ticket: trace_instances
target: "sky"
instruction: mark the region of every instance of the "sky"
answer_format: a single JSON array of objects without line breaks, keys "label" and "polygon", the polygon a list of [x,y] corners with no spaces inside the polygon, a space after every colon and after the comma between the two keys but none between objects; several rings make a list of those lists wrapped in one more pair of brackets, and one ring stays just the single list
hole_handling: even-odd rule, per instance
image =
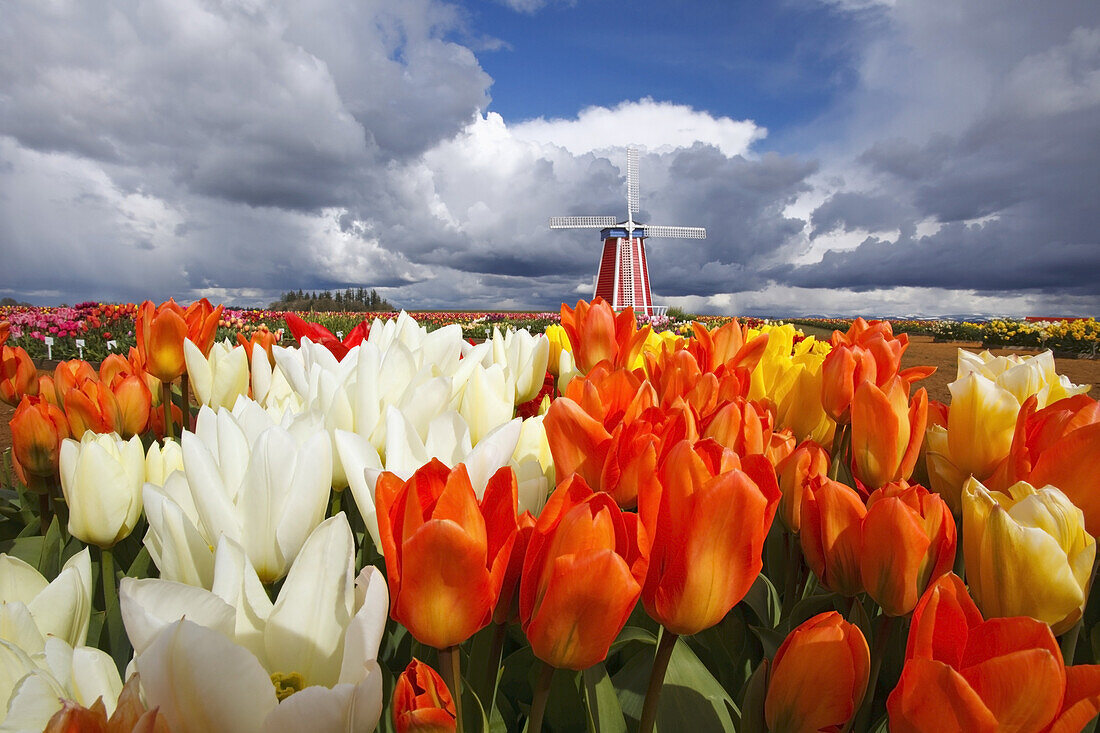
[{"label": "sky", "polygon": [[548,309],[591,297],[601,243],[595,230],[548,230],[550,215],[625,215],[625,147],[640,147],[641,215],[645,223],[707,227],[706,240],[649,239],[647,248],[654,302],[700,313],[785,316],[1097,315],[1100,305],[1100,3],[1077,0],[689,0],[673,3],[656,0],[310,0],[0,0],[0,296],[40,304],[204,298],[236,305],[266,305],[285,291],[368,287],[408,309]]}]

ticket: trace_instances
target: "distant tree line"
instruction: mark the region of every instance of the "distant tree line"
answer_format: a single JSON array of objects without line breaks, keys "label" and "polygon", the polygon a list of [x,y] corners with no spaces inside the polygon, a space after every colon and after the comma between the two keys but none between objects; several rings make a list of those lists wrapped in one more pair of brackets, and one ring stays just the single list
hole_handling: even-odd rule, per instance
[{"label": "distant tree line", "polygon": [[276,310],[303,312],[346,311],[359,312],[382,311],[395,311],[395,307],[379,295],[376,290],[361,288],[348,288],[343,291],[312,291],[306,292],[300,289],[283,293],[280,300],[270,304],[269,309]]}]

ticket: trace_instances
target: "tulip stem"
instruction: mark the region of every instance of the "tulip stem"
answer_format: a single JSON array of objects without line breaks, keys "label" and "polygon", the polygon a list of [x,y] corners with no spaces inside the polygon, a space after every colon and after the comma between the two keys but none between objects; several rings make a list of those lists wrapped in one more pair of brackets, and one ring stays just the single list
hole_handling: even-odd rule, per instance
[{"label": "tulip stem", "polygon": [[864,731],[869,729],[869,720],[874,701],[878,680],[888,644],[894,625],[895,617],[883,615],[880,620],[874,638],[868,682],[865,693],[857,712],[843,729],[844,733],[853,730],[853,724],[855,730]]},{"label": "tulip stem", "polygon": [[164,426],[166,439],[174,439],[174,434],[172,420],[171,406],[172,400],[171,385],[167,382],[162,382],[161,386],[162,404],[165,427]]},{"label": "tulip stem", "polygon": [[1083,618],[1077,621],[1074,625],[1061,636],[1060,640],[1061,650],[1065,665],[1069,666],[1073,664],[1074,658],[1079,636],[1083,623]]},{"label": "tulip stem", "polygon": [[830,465],[828,473],[828,478],[835,481],[838,480],[839,472],[848,452],[848,445],[850,434],[850,424],[845,424],[837,427],[834,437]]},{"label": "tulip stem", "polygon": [[180,430],[187,429],[193,431],[194,427],[191,420],[189,376],[186,370],[181,376],[182,410],[183,423]]},{"label": "tulip stem", "polygon": [[543,661],[532,702],[531,711],[527,729],[528,733],[539,733],[542,729],[542,723],[550,691],[553,676],[555,668]]},{"label": "tulip stem", "polygon": [[456,733],[463,733],[463,721],[461,695],[460,652],[458,645],[438,649],[438,661],[441,675],[447,684],[452,696],[456,712]]},{"label": "tulip stem", "polygon": [[785,533],[787,551],[786,566],[784,570],[784,593],[780,616],[780,620],[786,620],[790,615],[799,596],[799,589],[802,567],[799,543],[797,536],[789,532]]},{"label": "tulip stem", "polygon": [[503,653],[503,648],[507,630],[507,623],[494,623],[492,640],[486,668],[485,690],[487,695],[486,699],[492,700],[495,694],[497,677]]},{"label": "tulip stem", "polygon": [[44,538],[47,534],[51,523],[52,515],[49,487],[48,483],[45,490],[38,495],[39,499],[39,514],[41,534]]},{"label": "tulip stem", "polygon": [[120,670],[124,669],[129,655],[129,651],[120,611],[117,592],[115,564],[112,550],[108,548],[100,548],[100,571],[103,595],[105,622],[112,659]]},{"label": "tulip stem", "polygon": [[650,733],[653,729],[656,721],[659,699],[668,665],[677,641],[678,635],[662,627],[661,637],[656,651],[644,702],[640,722],[639,733]]}]

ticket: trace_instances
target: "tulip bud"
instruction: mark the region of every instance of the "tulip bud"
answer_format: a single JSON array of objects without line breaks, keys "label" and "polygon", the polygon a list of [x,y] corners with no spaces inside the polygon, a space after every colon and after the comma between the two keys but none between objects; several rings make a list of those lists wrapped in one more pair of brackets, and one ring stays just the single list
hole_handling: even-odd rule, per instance
[{"label": "tulip bud", "polygon": [[214,341],[218,325],[224,306],[220,305],[215,308],[205,297],[201,300],[191,303],[183,313],[187,328],[187,336],[198,348],[204,357],[208,354]]},{"label": "tulip bud", "polygon": [[789,530],[795,533],[800,532],[800,520],[803,489],[804,485],[813,478],[822,478],[826,476],[829,466],[829,456],[826,450],[811,439],[803,442],[788,456],[776,465],[776,471],[782,495],[780,499],[778,511],[779,516]]},{"label": "tulip bud", "polygon": [[17,406],[24,395],[37,395],[39,391],[39,384],[37,370],[26,351],[20,347],[10,347],[3,344],[0,348],[0,400],[12,406]]},{"label": "tulip bud", "polygon": [[790,632],[777,652],[770,673],[770,680],[765,701],[765,717],[769,731],[775,733],[839,729],[853,716],[864,695],[869,677],[870,657],[867,642],[859,628],[844,620],[835,610],[814,616]]},{"label": "tulip bud", "polygon": [[569,338],[562,326],[557,324],[552,324],[546,328],[545,333],[549,342],[548,365],[548,369],[556,378],[561,376],[560,366],[562,352],[569,353],[571,349]]},{"label": "tulip bud", "polygon": [[47,478],[57,475],[62,441],[69,436],[68,423],[62,411],[41,397],[27,396],[20,403],[10,423],[14,457],[26,475]]},{"label": "tulip bud", "polygon": [[857,479],[870,489],[875,489],[895,481],[906,480],[912,475],[924,436],[927,413],[927,393],[923,388],[918,391],[910,404],[907,385],[901,377],[894,377],[881,389],[869,381],[862,382],[856,390],[851,409],[851,431],[853,471]]},{"label": "tulip bud", "polygon": [[636,514],[623,513],[607,494],[592,491],[580,476],[572,476],[555,490],[538,520],[525,558],[520,587],[520,619],[535,656],[554,667],[582,670],[606,658],[611,645],[637,603],[647,571],[649,553],[648,540]]},{"label": "tulip bud", "polygon": [[929,584],[952,568],[956,549],[956,529],[953,517],[943,499],[918,485],[911,486],[901,482],[888,485],[873,492],[867,502],[868,510],[863,522],[861,576],[865,590],[883,609],[887,615],[898,616],[910,613]]},{"label": "tulip bud", "polygon": [[99,433],[121,432],[123,419],[121,408],[115,396],[110,389],[96,378],[84,381],[77,388],[71,389],[64,395],[65,414],[68,420],[71,434],[78,437],[89,431]]},{"label": "tulip bud", "polygon": [[407,666],[397,680],[393,695],[393,721],[397,733],[443,733],[456,730],[456,709],[446,684],[440,675],[430,666],[414,658]]},{"label": "tulip bud", "polygon": [[1009,487],[1007,495],[990,491],[972,477],[966,484],[963,494],[964,549],[970,592],[985,617],[1029,616],[1050,625],[1055,636],[1065,632],[1081,617],[1087,597],[1096,549],[1094,539],[1085,531],[1083,513],[1059,490],[1050,486],[1037,490],[1025,481]]},{"label": "tulip bud", "polygon": [[812,478],[803,485],[800,516],[800,542],[808,566],[828,589],[846,596],[854,596],[863,590],[860,565],[860,559],[863,552],[863,521],[868,511],[856,491],[845,485],[824,477]]},{"label": "tulip bud", "polygon": [[709,439],[695,444],[686,440],[676,443],[660,467],[660,483],[645,488],[639,498],[640,515],[652,543],[649,568],[641,595],[647,612],[671,632],[682,635],[695,634],[718,623],[744,597],[762,569],[762,546],[772,523],[780,495],[771,463],[760,454],[739,459],[737,454]]},{"label": "tulip bud", "polygon": [[191,386],[199,403],[216,409],[220,407],[231,408],[239,396],[247,395],[249,386],[249,371],[245,348],[239,347],[231,348],[227,342],[216,343],[206,351],[208,355],[204,356],[197,345],[187,338],[183,345],[186,364]]},{"label": "tulip bud", "polygon": [[874,383],[877,372],[874,356],[867,350],[859,346],[847,345],[835,346],[825,358],[822,367],[822,383],[821,402],[827,414],[842,425],[851,421],[850,408],[855,392],[859,385],[866,381]]},{"label": "tulip bud", "polygon": [[142,487],[145,477],[145,456],[138,435],[125,442],[115,434],[99,434],[87,432],[80,441],[65,439],[60,452],[60,471],[63,494],[70,511],[68,529],[70,533],[86,543],[108,548],[129,535],[141,514],[142,506]]},{"label": "tulip bud", "polygon": [[183,341],[188,335],[188,324],[184,317],[184,312],[172,299],[156,306],[150,301],[143,302],[139,309],[135,323],[135,330],[137,337],[137,349],[146,371],[163,382],[171,382],[181,376],[185,370],[185,362],[183,350]]},{"label": "tulip bud", "polygon": [[179,443],[166,439],[163,443],[155,441],[150,445],[145,457],[145,481],[160,487],[164,486],[169,475],[175,471],[184,469],[182,449]]}]

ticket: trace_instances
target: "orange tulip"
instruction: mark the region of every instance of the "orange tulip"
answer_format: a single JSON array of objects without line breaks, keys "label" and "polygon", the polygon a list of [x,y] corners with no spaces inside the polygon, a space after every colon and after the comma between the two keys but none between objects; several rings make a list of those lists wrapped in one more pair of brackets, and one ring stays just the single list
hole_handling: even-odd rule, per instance
[{"label": "orange tulip", "polygon": [[41,397],[27,395],[19,404],[10,422],[14,458],[18,463],[25,479],[31,476],[46,478],[58,476],[59,454],[62,441],[69,436],[68,424],[62,411]]},{"label": "orange tulip", "polygon": [[[135,322],[135,330],[137,338],[137,349],[145,370],[162,382],[171,382],[181,376],[185,370],[183,343],[184,339],[189,337],[188,323],[185,319],[183,309],[171,299],[156,307],[151,301],[144,301],[140,307]],[[193,316],[197,322],[198,316]]]},{"label": "orange tulip", "polygon": [[126,438],[145,431],[149,423],[153,396],[149,388],[143,371],[136,373],[132,363],[118,354],[110,354],[100,366],[100,380],[110,388],[118,403],[121,419],[118,429],[122,437]]},{"label": "orange tulip", "polygon": [[0,345],[0,400],[12,406],[17,406],[24,395],[37,395],[39,386],[37,370],[26,351],[20,347],[10,347],[6,345]]},{"label": "orange tulip", "polygon": [[859,346],[842,344],[835,346],[826,356],[822,364],[822,405],[828,415],[842,425],[850,422],[850,407],[856,388],[865,381],[874,381],[877,370],[874,358],[871,352]]},{"label": "orange tulip", "polygon": [[[151,409],[149,418],[148,429],[152,431],[155,437],[162,440],[166,437],[166,433],[164,419],[164,411],[161,407],[160,409]],[[183,415],[179,406],[173,403],[170,407],[172,416],[172,422],[177,431],[176,436],[178,439],[178,426],[182,425]]]},{"label": "orange tulip", "polygon": [[686,440],[678,442],[669,452],[660,469],[660,483],[652,484],[640,497],[640,513],[652,543],[649,566],[641,597],[648,613],[672,633],[690,635],[715,625],[743,598],[761,571],[763,542],[772,523],[780,495],[772,464],[760,454],[739,459],[737,454],[710,439],[693,444]]},{"label": "orange tulip", "polygon": [[61,709],[50,718],[43,733],[169,733],[170,729],[166,720],[157,708],[148,711],[140,698],[138,674],[133,674],[122,689],[112,714],[108,717],[102,698],[97,699],[88,709],[70,700],[64,700]]},{"label": "orange tulip", "polygon": [[456,709],[448,687],[440,675],[430,666],[414,658],[398,678],[393,694],[392,711],[394,727],[398,733],[444,733],[456,730]]},{"label": "orange tulip", "polygon": [[949,573],[938,579],[926,592],[914,610],[901,679],[887,700],[891,731],[899,733],[940,730],[993,731],[1078,731],[1100,711],[1100,665],[1091,665],[1066,668],[1054,636],[1046,624],[1024,616],[984,620],[958,577]]},{"label": "orange tulip", "polygon": [[856,491],[841,483],[820,476],[811,478],[803,484],[800,514],[800,542],[807,564],[825,587],[844,596],[854,596],[863,590],[860,561],[863,550],[863,521],[867,514],[867,509]]},{"label": "orange tulip", "polygon": [[593,492],[580,476],[574,476],[557,486],[538,519],[525,558],[520,587],[520,619],[535,656],[554,667],[582,670],[606,658],[609,648],[637,603],[647,571],[649,552],[648,540],[636,514],[622,512],[607,493]]},{"label": "orange tulip", "polygon": [[952,568],[956,550],[956,526],[949,508],[940,496],[929,492],[924,487],[900,482],[876,490],[868,499],[868,510],[863,522],[861,572],[862,583],[868,594],[891,616],[905,615],[913,609],[928,585]]},{"label": "orange tulip", "polygon": [[791,453],[776,465],[776,471],[782,495],[778,510],[779,517],[790,531],[798,534],[801,525],[800,521],[803,486],[812,479],[825,477],[829,468],[829,454],[823,447],[811,440],[805,440]]},{"label": "orange tulip", "polygon": [[927,416],[927,394],[925,389],[919,389],[910,404],[907,385],[901,377],[894,377],[881,389],[869,381],[862,382],[856,390],[851,409],[851,438],[853,473],[868,489],[876,489],[891,482],[911,478],[924,436]]},{"label": "orange tulip", "polygon": [[87,381],[98,381],[98,375],[95,369],[86,361],[79,359],[73,359],[59,362],[54,370],[53,383],[59,405],[63,405],[66,397],[70,391],[80,388]]},{"label": "orange tulip", "polygon": [[442,650],[460,643],[489,623],[507,570],[516,531],[517,486],[513,470],[505,466],[490,479],[480,506],[463,464],[451,470],[435,458],[404,482],[387,471],[377,480],[376,499],[380,538],[385,558],[391,603],[391,617],[406,626],[418,641]]},{"label": "orange tulip", "polygon": [[714,372],[724,365],[731,369],[740,367],[752,372],[762,358],[769,338],[766,333],[759,334],[751,340],[746,341],[748,330],[734,319],[715,329],[709,330],[703,324],[696,322],[692,323],[693,337],[686,348],[693,353],[700,364],[707,371]]},{"label": "orange tulip", "polygon": [[76,388],[68,390],[64,396],[65,413],[69,423],[70,433],[78,439],[87,431],[100,433],[121,432],[123,420],[122,412],[117,399],[112,391],[96,378],[84,381]]},{"label": "orange tulip", "polygon": [[0,322],[0,345],[5,344],[9,336],[10,330],[10,322],[6,320]]},{"label": "orange tulip", "polygon": [[845,620],[834,610],[814,616],[790,632],[777,652],[770,673],[770,680],[765,701],[765,717],[769,731],[774,733],[831,730],[839,729],[854,715],[867,687],[870,668],[870,656],[867,642],[859,628]]},{"label": "orange tulip", "polygon": [[[630,509],[636,505],[639,492],[647,485],[656,481],[659,440],[653,431],[654,427],[644,420],[622,421],[610,433],[601,421],[587,412],[574,400],[563,397],[552,402],[543,423],[559,481],[575,473],[583,477],[587,485],[611,494],[620,506]],[[588,380],[576,379],[569,386],[576,384]]]},{"label": "orange tulip", "polygon": [[727,403],[716,411],[703,430],[703,437],[715,439],[720,444],[733,450],[740,455],[763,454],[771,447],[772,435],[772,416],[764,406],[740,397]]},{"label": "orange tulip", "polygon": [[608,361],[612,367],[630,366],[640,354],[644,343],[651,329],[648,325],[639,330],[633,309],[628,308],[616,314],[606,301],[597,297],[589,304],[581,299],[572,310],[563,303],[561,310],[561,324],[566,331],[577,367],[585,374],[601,361]]},{"label": "orange tulip", "polygon": [[1026,481],[1036,487],[1051,485],[1059,489],[1084,513],[1087,531],[1094,536],[1100,535],[1100,493],[1096,489],[1096,466],[1100,458],[1100,402],[1082,394],[1056,401],[1042,410],[1036,410],[1037,399],[1034,395],[1025,400],[1018,417],[1009,455],[1001,463],[988,483],[988,488],[1003,491],[1018,481]]},{"label": "orange tulip", "polygon": [[252,331],[251,337],[247,339],[240,333],[236,333],[236,338],[239,344],[245,348],[248,358],[249,365],[252,363],[252,351],[254,346],[258,346],[266,352],[269,363],[273,368],[275,365],[275,361],[273,353],[273,347],[277,344],[277,340],[275,336],[271,331],[263,330]]},{"label": "orange tulip", "polygon": [[38,395],[59,409],[63,409],[62,404],[58,402],[54,379],[48,374],[42,374],[38,376]]},{"label": "orange tulip", "polygon": [[523,564],[528,546],[535,527],[536,519],[529,511],[525,511],[517,518],[517,530],[497,603],[493,613],[493,622],[498,623],[508,623],[517,621],[519,617],[518,600],[519,587]]},{"label": "orange tulip", "polygon": [[216,335],[217,329],[224,306],[219,304],[216,308],[205,298],[203,299],[190,304],[183,313],[187,328],[186,336],[196,345],[204,356],[208,356]]}]

